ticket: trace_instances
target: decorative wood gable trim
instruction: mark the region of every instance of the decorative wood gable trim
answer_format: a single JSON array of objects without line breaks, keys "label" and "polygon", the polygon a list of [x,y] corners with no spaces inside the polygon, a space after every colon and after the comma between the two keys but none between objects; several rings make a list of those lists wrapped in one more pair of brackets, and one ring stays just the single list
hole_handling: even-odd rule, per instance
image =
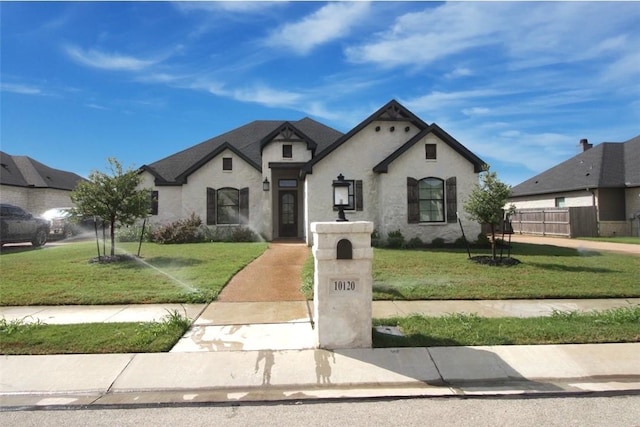
[{"label": "decorative wood gable trim", "polygon": [[337,140],[306,164],[303,169],[303,173],[311,174],[313,166],[320,161],[371,123],[378,120],[383,121],[409,121],[422,131],[430,126],[395,100],[392,100],[379,109],[347,133]]},{"label": "decorative wood gable trim", "polygon": [[261,140],[260,145],[261,153],[267,145],[274,141],[303,142],[307,144],[307,149],[312,151],[314,155],[317,147],[316,141],[314,141],[289,122],[285,122],[280,126]]}]

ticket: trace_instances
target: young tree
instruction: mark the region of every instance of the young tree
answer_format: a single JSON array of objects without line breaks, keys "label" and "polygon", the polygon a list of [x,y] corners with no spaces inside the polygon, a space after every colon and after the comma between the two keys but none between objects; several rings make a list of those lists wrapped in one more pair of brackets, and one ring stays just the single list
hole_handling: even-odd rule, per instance
[{"label": "young tree", "polygon": [[115,256],[115,231],[116,225],[132,225],[136,220],[147,216],[150,208],[150,190],[137,188],[140,183],[140,177],[136,170],[129,169],[125,171],[115,158],[109,158],[110,174],[97,171],[92,171],[89,176],[89,180],[81,182],[71,194],[71,200],[76,205],[75,214],[81,216],[95,216],[110,224],[111,256]]},{"label": "young tree", "polygon": [[465,203],[464,207],[470,219],[471,219],[490,226],[491,238],[492,256],[495,261],[496,258],[496,225],[498,225],[504,220],[504,209],[511,192],[510,186],[500,181],[497,176],[497,172],[491,172],[486,164],[480,178],[480,183],[476,185],[470,196]]}]

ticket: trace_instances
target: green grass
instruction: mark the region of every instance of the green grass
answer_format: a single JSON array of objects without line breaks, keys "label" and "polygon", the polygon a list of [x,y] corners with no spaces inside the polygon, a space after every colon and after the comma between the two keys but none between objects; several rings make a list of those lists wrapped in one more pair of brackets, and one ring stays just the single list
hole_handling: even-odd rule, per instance
[{"label": "green grass", "polygon": [[99,323],[64,325],[48,325],[41,323],[30,324],[17,321],[8,322],[4,319],[0,319],[0,354],[9,355],[81,354],[129,353],[168,352],[186,331],[191,322],[176,312],[169,313],[161,322],[139,323]]},{"label": "green grass", "polygon": [[633,244],[640,245],[640,237],[582,237],[575,240],[584,240],[600,242],[620,243],[629,244]]},{"label": "green grass", "polygon": [[629,307],[596,313],[557,313],[549,317],[527,318],[482,318],[475,315],[451,315],[443,317],[429,317],[417,315],[401,318],[374,320],[374,325],[399,326],[405,337],[382,334],[374,331],[373,339],[375,347],[407,347],[512,345],[627,342],[640,342],[640,307]]},{"label": "green grass", "polygon": [[[373,294],[375,300],[465,299],[510,299],[640,297],[640,257],[602,252],[587,252],[574,249],[543,245],[513,244],[512,256],[520,260],[521,264],[509,267],[494,267],[470,262],[465,251],[453,249],[425,250],[404,250],[374,249],[373,272],[374,279]],[[481,255],[476,251],[471,255]]]},{"label": "green grass", "polygon": [[[134,303],[205,302],[213,300],[228,281],[247,264],[267,249],[267,243],[216,243],[165,245],[146,243],[142,246],[141,259],[107,264],[88,263],[96,254],[95,242],[80,242],[72,244],[35,250],[14,250],[17,248],[4,248],[0,258],[2,281],[0,286],[1,304],[6,306],[19,305],[129,304]],[[136,254],[137,243],[121,243],[120,250]]]}]

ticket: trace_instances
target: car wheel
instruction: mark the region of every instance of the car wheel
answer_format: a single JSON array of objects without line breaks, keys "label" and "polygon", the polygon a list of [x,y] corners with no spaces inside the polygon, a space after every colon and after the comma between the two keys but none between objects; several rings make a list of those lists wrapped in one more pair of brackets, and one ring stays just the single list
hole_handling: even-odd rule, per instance
[{"label": "car wheel", "polygon": [[39,229],[31,242],[34,247],[40,247],[42,246],[46,243],[47,239],[47,234],[45,230],[43,229]]},{"label": "car wheel", "polygon": [[71,227],[69,226],[68,226],[64,228],[63,235],[64,239],[73,237],[73,231]]}]

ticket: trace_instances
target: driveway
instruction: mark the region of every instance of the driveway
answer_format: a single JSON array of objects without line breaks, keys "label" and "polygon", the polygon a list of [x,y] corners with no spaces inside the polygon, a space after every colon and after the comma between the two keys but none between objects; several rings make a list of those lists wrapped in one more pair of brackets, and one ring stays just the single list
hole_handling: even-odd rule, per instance
[{"label": "driveway", "polygon": [[511,238],[512,242],[543,245],[547,245],[595,251],[615,252],[625,254],[640,256],[640,245],[620,243],[615,243],[600,241],[581,240],[558,237],[545,237],[514,234]]}]

